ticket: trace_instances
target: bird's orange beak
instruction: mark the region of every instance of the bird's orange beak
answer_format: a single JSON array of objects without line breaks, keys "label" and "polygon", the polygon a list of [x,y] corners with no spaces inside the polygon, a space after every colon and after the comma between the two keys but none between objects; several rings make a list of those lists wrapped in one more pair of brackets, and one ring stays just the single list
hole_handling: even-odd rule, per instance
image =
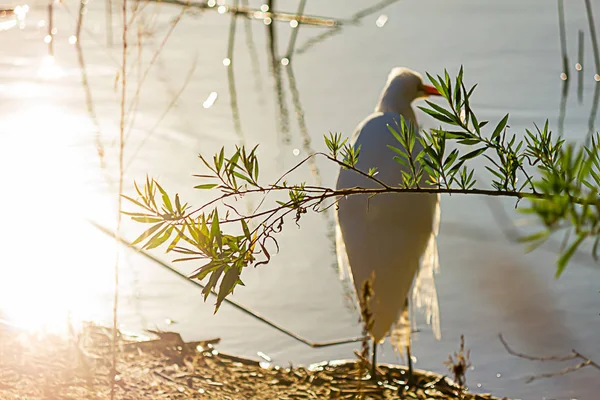
[{"label": "bird's orange beak", "polygon": [[441,93],[433,86],[425,84],[423,84],[424,92],[428,95],[434,95],[441,96]]}]

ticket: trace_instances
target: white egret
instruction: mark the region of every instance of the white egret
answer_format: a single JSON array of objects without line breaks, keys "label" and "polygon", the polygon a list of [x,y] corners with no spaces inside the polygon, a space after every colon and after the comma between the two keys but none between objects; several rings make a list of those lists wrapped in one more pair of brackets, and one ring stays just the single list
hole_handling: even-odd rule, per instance
[{"label": "white egret", "polygon": [[[410,352],[410,325],[408,321],[408,295],[421,265],[421,271],[414,287],[413,297],[419,306],[426,305],[428,322],[433,321],[434,331],[439,338],[439,319],[433,274],[437,266],[437,251],[435,239],[439,222],[439,194],[396,193],[375,195],[353,195],[338,199],[336,244],[341,275],[353,280],[356,295],[360,296],[362,284],[374,273],[373,292],[369,309],[373,316],[373,324],[369,331],[373,341],[373,374],[376,366],[376,345],[382,342],[389,333],[396,350],[407,349],[409,377],[413,376]],[[393,159],[396,154],[387,145],[402,148],[389,129],[388,125],[397,130],[402,116],[413,129],[417,127],[417,121],[410,104],[417,99],[440,94],[433,86],[424,84],[419,74],[406,68],[393,68],[375,110],[358,125],[351,139],[351,145],[360,150],[356,168],[366,173],[372,168],[377,168],[376,178],[390,186],[400,186],[402,182],[402,170],[408,169]],[[337,189],[358,187],[365,188],[381,187],[378,183],[350,169],[340,169],[337,185]],[[417,141],[414,151],[416,156],[423,148]],[[420,187],[428,187],[423,176]]]}]

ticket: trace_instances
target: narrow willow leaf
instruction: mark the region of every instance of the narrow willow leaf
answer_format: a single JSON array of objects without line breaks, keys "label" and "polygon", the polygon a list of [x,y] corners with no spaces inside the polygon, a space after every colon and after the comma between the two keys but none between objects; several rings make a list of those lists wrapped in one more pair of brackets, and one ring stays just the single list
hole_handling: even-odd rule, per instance
[{"label": "narrow willow leaf", "polygon": [[[408,168],[410,168],[409,164],[407,163],[406,159],[396,156],[393,157],[393,158],[395,161]],[[406,171],[402,171],[403,173]]]},{"label": "narrow willow leaf", "polygon": [[455,124],[455,122],[451,119],[445,116],[430,109],[423,107],[419,106],[418,108],[420,109],[434,118],[442,122],[450,124]]},{"label": "narrow willow leaf", "polygon": [[592,255],[594,259],[594,261],[598,262],[599,258],[598,257],[598,246],[600,242],[600,235],[597,235],[593,245],[592,251]]},{"label": "narrow willow leaf", "polygon": [[445,87],[438,82],[435,78],[428,73],[427,72],[427,76],[430,81],[438,91],[439,92],[446,98],[448,97],[448,94]]},{"label": "narrow willow leaf", "polygon": [[204,301],[207,301],[206,300],[221,276],[225,269],[225,266],[221,266],[219,267],[213,271],[210,277],[208,282],[205,287],[202,291],[202,293],[204,296]]},{"label": "narrow willow leaf", "polygon": [[243,230],[245,236],[247,240],[251,240],[251,235],[247,224],[245,220],[243,219],[241,219],[241,223]]},{"label": "narrow willow leaf", "polygon": [[218,186],[218,184],[204,184],[200,185],[194,186],[195,189],[198,189],[205,190],[214,188]]},{"label": "narrow willow leaf", "polygon": [[172,242],[169,245],[166,251],[168,253],[172,251],[176,247],[180,240],[182,236],[179,232],[179,229],[177,229],[178,232],[176,236]]},{"label": "narrow willow leaf", "polygon": [[240,269],[236,267],[230,267],[226,272],[220,284],[215,307],[214,313],[216,313],[225,297],[232,293],[235,287],[240,275]]},{"label": "narrow willow leaf", "polygon": [[168,195],[164,189],[156,182],[155,182],[157,187],[159,190],[162,196],[163,203],[167,210],[171,213],[173,213],[173,210],[171,202]]},{"label": "narrow willow leaf", "polygon": [[387,126],[388,130],[392,133],[396,140],[401,143],[403,142],[402,138],[396,129],[395,129],[389,124],[387,124]]},{"label": "narrow willow leaf", "polygon": [[474,145],[481,143],[481,140],[477,139],[465,139],[457,141],[457,143],[471,146]]},{"label": "narrow willow leaf", "polygon": [[222,236],[220,230],[219,222],[219,218],[217,210],[215,209],[211,224],[211,237],[215,239],[220,250],[222,250]]},{"label": "narrow willow leaf", "polygon": [[129,201],[142,208],[147,209],[148,209],[148,207],[144,205],[130,197],[122,194],[121,196]]},{"label": "narrow willow leaf", "polygon": [[498,123],[494,131],[491,136],[491,139],[494,141],[498,140],[497,139],[503,131],[507,124],[509,118],[509,114],[506,114],[502,120]]},{"label": "narrow willow leaf", "polygon": [[487,150],[487,147],[482,147],[478,149],[477,149],[466,154],[460,157],[460,160],[467,160],[471,159],[480,155]]},{"label": "narrow willow leaf", "polygon": [[568,262],[575,252],[579,246],[587,236],[587,234],[579,234],[578,238],[574,241],[568,249],[560,257],[557,263],[557,270],[555,276],[557,278],[559,278],[563,272]]},{"label": "narrow willow leaf", "polygon": [[456,117],[454,114],[440,106],[430,101],[426,100],[425,102],[432,108],[439,113],[444,115],[450,119],[455,122],[457,122]]},{"label": "narrow willow leaf", "polygon": [[455,131],[446,131],[445,134],[446,139],[465,139],[472,138],[470,137],[472,136],[465,132]]},{"label": "narrow willow leaf", "polygon": [[176,209],[178,213],[181,213],[182,210],[181,207],[180,199],[178,194],[176,194],[175,197],[175,201]]},{"label": "narrow willow leaf", "polygon": [[136,191],[140,197],[144,197],[142,193],[137,184],[138,183],[134,181],[134,186],[136,190]]},{"label": "narrow willow leaf", "polygon": [[201,281],[210,273],[214,271],[218,268],[219,268],[220,264],[214,261],[211,261],[206,264],[202,266],[194,271],[189,275],[188,276],[189,279],[197,279]]},{"label": "narrow willow leaf", "polygon": [[252,179],[247,176],[240,173],[234,170],[233,175],[247,182],[252,184],[253,183]]},{"label": "narrow willow leaf", "polygon": [[[153,214],[141,213],[135,213],[123,211],[121,211],[122,214],[133,217],[155,217],[157,216]],[[162,218],[161,219],[162,221]]]},{"label": "narrow willow leaf", "polygon": [[161,235],[160,233],[156,235],[151,239],[148,242],[144,247],[148,250],[158,247],[168,240],[170,237],[173,231],[173,226],[168,226],[168,228],[164,230]]},{"label": "narrow willow leaf", "polygon": [[387,147],[404,158],[407,159],[409,158],[407,153],[400,149],[396,147],[389,145],[387,145]]},{"label": "narrow willow leaf", "polygon": [[137,222],[144,223],[154,223],[164,221],[164,219],[159,217],[135,217],[135,216],[131,218],[131,219]]},{"label": "narrow willow leaf", "polygon": [[549,230],[543,230],[526,236],[522,236],[517,238],[517,241],[523,243],[546,240],[549,237],[551,233]]},{"label": "narrow willow leaf", "polygon": [[160,222],[149,229],[143,233],[136,239],[130,244],[133,246],[139,243],[147,238],[155,232],[156,232],[156,230],[162,226],[163,226],[164,222]]},{"label": "narrow willow leaf", "polygon": [[174,264],[176,262],[186,262],[198,260],[207,258],[203,256],[196,256],[196,257],[178,258],[173,260]]},{"label": "narrow willow leaf", "polygon": [[217,166],[217,171],[220,171],[223,165],[224,157],[224,147],[222,147],[219,154],[217,161],[216,168]]}]

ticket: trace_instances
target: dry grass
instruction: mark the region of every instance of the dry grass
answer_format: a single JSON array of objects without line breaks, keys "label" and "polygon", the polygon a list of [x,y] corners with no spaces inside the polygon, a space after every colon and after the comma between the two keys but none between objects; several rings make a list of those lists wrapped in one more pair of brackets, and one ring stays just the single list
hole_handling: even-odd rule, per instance
[{"label": "dry grass", "polygon": [[[219,339],[185,343],[177,333],[166,332],[155,340],[141,342],[119,334],[118,366],[115,395],[117,399],[281,399],[318,399],[327,398],[354,399],[360,396],[366,399],[454,399],[459,394],[458,387],[444,377],[422,371],[415,371],[419,389],[401,394],[405,371],[402,367],[381,364],[379,370],[381,375],[379,383],[361,379],[355,361],[323,363],[309,368],[301,367],[279,368],[218,352],[213,346]],[[24,333],[0,324],[0,399],[106,399],[110,397],[110,373],[112,365],[110,352],[111,330],[89,324],[81,333],[74,334],[68,339],[53,336]],[[488,395],[465,395],[464,399],[494,399]]]}]

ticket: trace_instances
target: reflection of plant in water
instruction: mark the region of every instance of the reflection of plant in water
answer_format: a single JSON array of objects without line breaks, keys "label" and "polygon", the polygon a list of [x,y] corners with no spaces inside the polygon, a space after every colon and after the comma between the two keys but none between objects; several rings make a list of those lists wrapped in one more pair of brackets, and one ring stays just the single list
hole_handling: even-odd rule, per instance
[{"label": "reflection of plant in water", "polygon": [[[600,183],[600,162],[597,155],[598,134],[594,136],[591,146],[576,147],[552,136],[547,124],[542,128],[526,132],[525,140],[517,140],[517,135],[508,133],[508,115],[498,122],[490,134],[485,135],[483,129],[488,122],[478,120],[469,103],[475,87],[466,89],[461,71],[453,82],[448,75],[430,79],[446,100],[446,108],[430,102],[422,111],[453,128],[424,131],[419,135],[404,122],[389,129],[398,141],[398,146],[390,148],[396,153],[395,160],[409,169],[397,187],[388,186],[377,179],[377,171],[360,171],[354,167],[361,153],[338,134],[331,134],[325,139],[330,152],[310,155],[280,177],[275,183],[267,185],[259,183],[259,164],[255,148],[249,150],[241,146],[229,157],[223,149],[210,160],[203,156],[199,156],[209,173],[196,176],[203,180],[196,189],[216,189],[221,193],[217,198],[195,209],[181,202],[178,195],[171,196],[155,181],[148,179],[142,187],[136,186],[138,199],[127,197],[139,210],[126,213],[136,221],[153,225],[135,241],[147,249],[155,248],[169,241],[168,251],[183,255],[177,261],[207,261],[190,276],[194,279],[208,279],[205,296],[214,288],[218,293],[216,309],[241,281],[243,267],[268,263],[277,245],[276,237],[290,217],[297,223],[307,211],[321,212],[334,204],[338,196],[409,192],[502,196],[529,201],[522,211],[537,216],[543,227],[540,231],[520,239],[534,248],[557,231],[572,230],[575,236],[557,259],[557,276],[561,274],[574,252],[584,241],[591,239],[593,243],[592,255],[596,255],[600,236],[600,203],[597,196]],[[289,176],[314,157],[321,157],[372,179],[380,187],[337,190],[325,187],[288,183]],[[470,163],[475,158],[487,162],[485,168],[491,175],[491,189],[478,189]],[[252,214],[244,215],[230,202],[243,196],[260,196],[260,207]],[[435,189],[419,188],[418,183],[424,174]],[[413,147],[418,139],[425,149],[419,154],[413,154]],[[449,152],[450,143],[460,145]],[[252,229],[248,221],[254,221]]]}]

